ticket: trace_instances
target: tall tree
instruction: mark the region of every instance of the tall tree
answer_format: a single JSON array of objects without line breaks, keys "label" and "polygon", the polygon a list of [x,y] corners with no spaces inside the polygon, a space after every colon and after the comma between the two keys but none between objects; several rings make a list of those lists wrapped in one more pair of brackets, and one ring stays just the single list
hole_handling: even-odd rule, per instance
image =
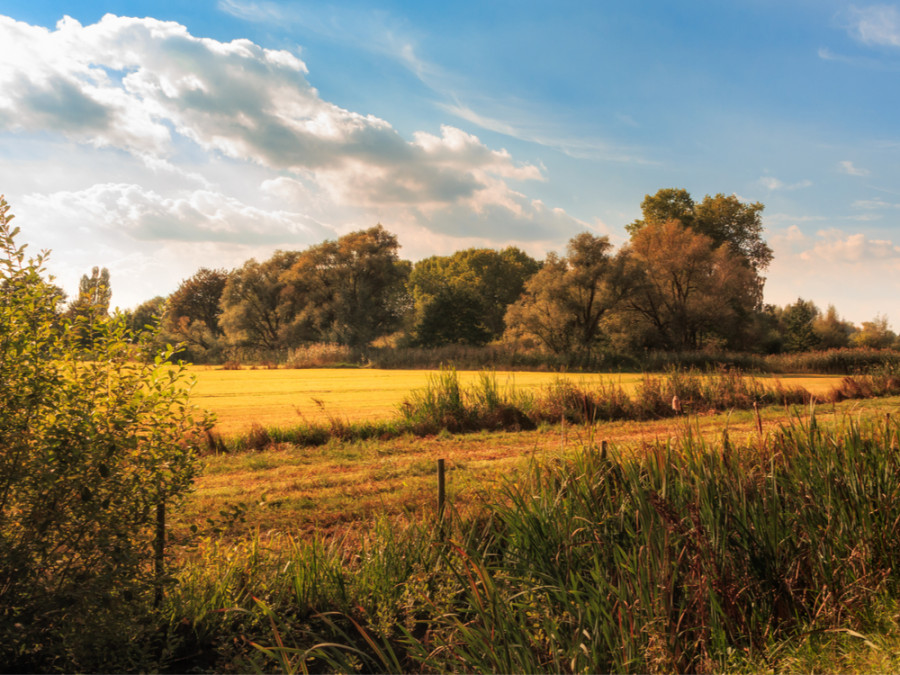
[{"label": "tall tree", "polygon": [[612,246],[606,236],[600,237],[584,232],[571,239],[567,247],[567,255],[561,258],[551,253],[540,270],[527,281],[522,296],[507,310],[506,319],[508,334],[512,337],[531,336],[553,352],[564,353],[569,351],[590,352],[602,338],[601,321],[625,298],[630,286],[626,251],[613,256]]},{"label": "tall tree", "polygon": [[396,330],[406,306],[406,282],[411,264],[398,258],[398,239],[380,225],[348,234],[335,241],[328,241],[303,251],[280,279],[286,287],[282,300],[287,314],[292,315],[292,325],[289,330],[293,339],[315,339],[353,346],[366,345],[376,338]]},{"label": "tall tree", "polygon": [[284,332],[292,317],[288,312],[289,308],[284,302],[283,293],[287,287],[281,276],[299,259],[300,253],[292,251],[276,251],[272,257],[262,263],[250,258],[242,267],[231,272],[224,286],[221,299],[222,312],[220,322],[229,342],[234,345],[273,350],[283,347]]},{"label": "tall tree", "polygon": [[811,301],[799,298],[796,302],[785,307],[781,315],[781,324],[785,339],[785,348],[789,351],[807,351],[819,346],[820,340],[814,329],[814,322],[820,314],[818,307]]},{"label": "tall tree", "polygon": [[111,297],[110,280],[108,268],[93,267],[91,275],[83,275],[80,280],[78,297],[71,302],[67,313],[69,318],[73,320],[74,330],[82,347],[89,349],[99,334],[97,325],[109,319],[109,309]]},{"label": "tall tree", "polygon": [[830,304],[824,315],[819,315],[813,322],[813,330],[818,339],[818,346],[823,349],[830,349],[847,347],[850,343],[850,337],[856,330],[855,325],[840,318],[834,305]]},{"label": "tall tree", "polygon": [[208,350],[214,347],[224,334],[220,319],[222,313],[221,300],[228,277],[228,272],[221,269],[200,268],[194,275],[182,281],[178,288],[169,296],[166,309],[164,324],[166,331],[180,341],[200,350]]},{"label": "tall tree", "polygon": [[628,308],[651,327],[658,346],[673,349],[697,349],[712,339],[735,341],[759,302],[757,278],[753,270],[727,246],[715,246],[711,238],[684,226],[677,220],[646,225],[633,234],[631,242],[631,267],[636,280],[627,303]]},{"label": "tall tree", "polygon": [[720,193],[713,196],[708,195],[697,205],[685,189],[666,188],[660,190],[654,195],[646,195],[641,205],[643,218],[633,222],[625,227],[633,237],[647,225],[659,225],[675,219],[683,225],[709,237],[715,247],[726,244],[758,273],[766,269],[772,260],[773,253],[762,237],[763,227],[761,217],[764,205],[758,202],[746,204],[734,195],[727,196]]}]

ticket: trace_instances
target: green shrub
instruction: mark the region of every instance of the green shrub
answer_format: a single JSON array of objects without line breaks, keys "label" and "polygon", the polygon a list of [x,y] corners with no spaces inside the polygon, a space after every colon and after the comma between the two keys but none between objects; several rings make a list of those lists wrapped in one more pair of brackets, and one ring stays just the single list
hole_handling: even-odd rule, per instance
[{"label": "green shrub", "polygon": [[[101,662],[106,669],[135,669],[146,641],[140,639],[141,612],[150,606],[156,587],[153,544],[157,505],[177,500],[188,488],[196,472],[195,453],[206,421],[194,416],[180,368],[166,365],[167,353],[149,361],[139,360],[123,317],[92,317],[78,327],[57,313],[59,290],[43,278],[45,254],[26,259],[24,246],[17,247],[6,202],[0,197],[0,597],[0,662],[13,671],[92,670]],[[86,328],[93,337],[87,353],[78,338]]]}]

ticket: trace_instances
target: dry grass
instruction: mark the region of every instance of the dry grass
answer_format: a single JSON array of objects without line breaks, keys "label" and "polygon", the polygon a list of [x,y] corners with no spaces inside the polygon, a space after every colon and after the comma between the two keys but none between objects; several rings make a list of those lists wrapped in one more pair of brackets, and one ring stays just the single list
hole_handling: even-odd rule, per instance
[{"label": "dry grass", "polygon": [[[285,445],[260,452],[212,456],[206,458],[207,465],[183,511],[177,528],[183,530],[190,522],[207,528],[206,519],[241,504],[246,520],[231,532],[238,537],[257,527],[262,533],[344,532],[379,514],[414,518],[435,507],[437,458],[447,460],[448,493],[454,506],[463,512],[480,502],[480,496],[519,468],[531,455],[548,456],[567,453],[591,440],[605,439],[621,447],[639,448],[658,439],[677,438],[686,431],[686,417],[649,422],[614,422],[590,427],[563,425],[546,426],[535,431],[481,433],[455,436],[446,433],[424,438],[406,436],[386,441],[334,442],[318,447],[300,449]],[[720,436],[725,428],[733,442],[756,433],[756,418],[751,410],[726,414],[692,416],[689,421],[709,437]],[[816,418],[824,425],[836,416],[896,412],[900,397],[819,405]],[[760,411],[765,433],[805,410],[771,407]]]}]

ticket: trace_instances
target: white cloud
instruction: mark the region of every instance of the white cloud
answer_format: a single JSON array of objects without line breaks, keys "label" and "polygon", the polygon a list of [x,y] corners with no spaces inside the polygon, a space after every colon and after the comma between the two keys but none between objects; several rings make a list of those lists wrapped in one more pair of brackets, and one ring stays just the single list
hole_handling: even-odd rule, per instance
[{"label": "white cloud", "polygon": [[812,261],[823,261],[827,263],[848,263],[852,264],[882,261],[888,261],[900,263],[900,247],[889,240],[875,239],[869,239],[864,233],[855,233],[849,234],[837,229],[828,229],[817,232],[818,241],[810,248],[801,252],[800,256],[803,260]]},{"label": "white cloud", "polygon": [[854,176],[868,176],[870,173],[867,169],[856,167],[852,161],[847,160],[839,162],[840,170],[844,173]]},{"label": "white cloud", "polygon": [[301,214],[278,210],[269,211],[245,204],[236,199],[207,190],[198,190],[172,199],[133,184],[97,184],[86,190],[26,195],[22,201],[26,216],[33,227],[52,227],[54,223],[63,223],[70,232],[82,232],[96,239],[102,230],[117,237],[149,242],[173,241],[182,242],[225,242],[243,244],[302,242],[306,245],[331,234],[335,231]]},{"label": "white cloud", "polygon": [[[349,111],[322,99],[307,79],[307,65],[289,51],[265,49],[247,40],[224,42],[192,36],[180,23],[105,15],[98,23],[86,26],[65,17],[53,31],[0,16],[0,41],[6,48],[0,52],[0,132],[59,134],[84,146],[123,150],[138,158],[150,171],[180,177],[200,188],[190,200],[181,195],[158,195],[144,204],[142,231],[154,237],[166,230],[161,220],[150,228],[154,208],[207,224],[183,228],[183,232],[203,236],[239,237],[239,233],[211,227],[209,215],[197,202],[199,195],[221,191],[198,172],[179,169],[173,156],[186,144],[205,154],[209,163],[225,157],[269,170],[272,181],[280,177],[300,181],[319,203],[330,202],[334,210],[363,209],[400,218],[416,211],[436,227],[448,220],[434,215],[443,208],[450,212],[496,213],[499,223],[522,217],[525,232],[539,219],[506,182],[544,179],[539,167],[515,162],[507,151],[488,148],[477,137],[446,125],[438,135],[418,131],[407,141],[385,120]],[[231,204],[224,210],[249,229],[271,222],[271,215],[255,217]],[[264,2],[256,6],[225,0],[219,6],[236,15],[256,8],[273,17],[278,7]],[[97,203],[68,197],[88,213]],[[107,176],[96,183],[111,183]]]},{"label": "white cloud", "polygon": [[900,204],[888,202],[880,199],[872,199],[870,200],[858,200],[853,203],[854,207],[871,210],[900,209]]},{"label": "white cloud", "polygon": [[767,189],[774,191],[778,190],[791,191],[810,187],[814,184],[809,180],[804,180],[791,184],[787,184],[777,178],[770,176],[763,176],[757,182]]},{"label": "white cloud", "polygon": [[850,11],[851,19],[849,29],[851,35],[863,44],[894,47],[900,47],[900,10],[894,5],[873,5],[868,7],[860,8],[853,7]]}]

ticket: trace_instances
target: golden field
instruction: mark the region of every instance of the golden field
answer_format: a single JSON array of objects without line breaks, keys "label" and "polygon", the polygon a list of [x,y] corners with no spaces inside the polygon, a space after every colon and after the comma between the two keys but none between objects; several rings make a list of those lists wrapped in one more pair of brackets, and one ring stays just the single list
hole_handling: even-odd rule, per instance
[{"label": "golden field", "polygon": [[[197,379],[191,398],[196,405],[217,414],[217,430],[225,436],[246,431],[254,424],[269,427],[288,427],[302,423],[327,423],[329,417],[351,422],[378,419],[389,419],[397,415],[398,408],[411,391],[423,387],[437,371],[358,369],[257,369],[224,370],[220,367],[192,366],[188,371]],[[629,392],[644,377],[638,373],[606,374],[564,374],[540,372],[499,372],[495,375],[500,386],[536,390],[563,379],[588,387],[603,380],[619,384]],[[839,376],[782,375],[778,377],[784,384],[802,386],[814,394],[824,393],[841,380]],[[478,379],[479,371],[459,371],[460,381],[464,387]]]}]

